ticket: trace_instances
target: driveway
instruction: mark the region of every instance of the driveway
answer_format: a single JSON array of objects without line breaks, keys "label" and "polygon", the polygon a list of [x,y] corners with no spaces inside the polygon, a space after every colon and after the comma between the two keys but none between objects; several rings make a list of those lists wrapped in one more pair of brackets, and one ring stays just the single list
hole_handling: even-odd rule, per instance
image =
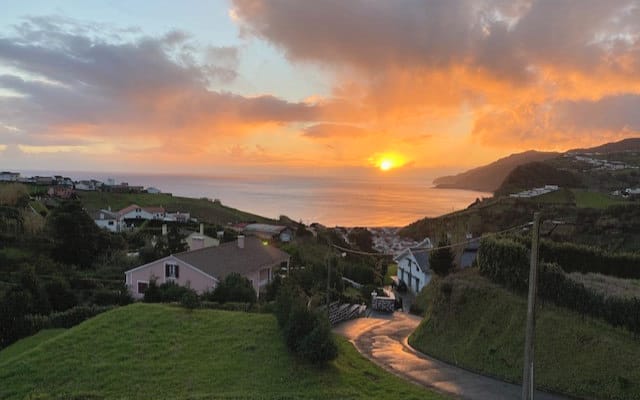
[{"label": "driveway", "polygon": [[[363,355],[390,372],[415,383],[463,399],[494,400],[521,398],[521,386],[515,385],[467,371],[431,358],[412,349],[407,343],[407,338],[419,325],[421,318],[405,313],[397,312],[391,315],[373,315],[368,318],[361,318],[344,322],[335,327],[334,331],[350,340]],[[535,400],[563,400],[568,398],[536,391]]]}]

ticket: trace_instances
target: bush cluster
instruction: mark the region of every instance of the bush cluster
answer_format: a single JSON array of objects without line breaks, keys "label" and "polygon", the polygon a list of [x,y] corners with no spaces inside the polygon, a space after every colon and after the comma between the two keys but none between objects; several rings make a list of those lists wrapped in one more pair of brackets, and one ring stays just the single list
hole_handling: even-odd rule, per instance
[{"label": "bush cluster", "polygon": [[17,339],[32,335],[43,329],[62,328],[67,329],[72,327],[103,312],[113,309],[116,306],[98,306],[92,305],[90,306],[77,306],[62,312],[55,312],[48,315],[32,314],[28,315],[16,320],[13,329]]},{"label": "bush cluster", "polygon": [[234,302],[255,303],[257,300],[257,295],[251,282],[245,277],[237,273],[231,273],[224,278],[216,287],[213,292],[206,294],[205,295],[206,300],[223,303],[226,302]]},{"label": "bush cluster", "polygon": [[[560,265],[545,262],[540,265],[538,277],[538,295],[542,300],[551,302],[559,306],[569,308],[582,314],[600,318],[615,326],[626,328],[635,334],[640,334],[640,299],[634,297],[630,299],[604,296],[567,277]],[[529,256],[526,248],[523,244],[507,239],[483,238],[478,255],[478,265],[481,273],[493,281],[518,292],[524,292],[528,289]]]},{"label": "bush cluster", "polygon": [[610,253],[594,247],[581,245],[570,243],[561,243],[545,240],[541,242],[540,251],[540,256],[543,261],[560,264],[565,272],[578,272],[585,273],[592,272],[627,279],[640,279],[640,255],[631,253]]},{"label": "bush cluster", "polygon": [[325,314],[314,312],[309,309],[307,297],[299,287],[289,284],[280,288],[276,301],[275,308],[276,317],[283,334],[287,345],[290,350],[303,359],[312,363],[323,363],[336,358],[338,353],[337,346],[332,335],[328,320]]},{"label": "bush cluster", "polygon": [[173,282],[166,282],[159,285],[155,280],[151,280],[146,290],[145,291],[143,301],[149,303],[161,303],[180,302],[185,294],[193,292],[195,294],[194,290],[188,287],[179,285]]}]

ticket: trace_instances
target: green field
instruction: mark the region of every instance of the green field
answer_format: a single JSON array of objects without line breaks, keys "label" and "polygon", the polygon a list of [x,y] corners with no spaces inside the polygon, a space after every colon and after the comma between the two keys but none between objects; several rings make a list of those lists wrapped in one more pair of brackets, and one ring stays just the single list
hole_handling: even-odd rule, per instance
[{"label": "green field", "polygon": [[245,212],[205,199],[199,199],[183,197],[178,197],[167,194],[125,193],[97,192],[83,192],[79,193],[79,198],[85,208],[91,210],[106,209],[110,206],[112,210],[116,211],[132,204],[136,204],[143,207],[150,206],[162,206],[171,211],[190,212],[191,216],[205,222],[223,225],[243,221],[272,222],[274,221],[254,214]]},{"label": "green field", "polygon": [[576,206],[580,208],[587,208],[604,209],[611,206],[618,205],[629,204],[629,202],[619,197],[615,197],[604,193],[589,191],[574,189],[573,192],[575,199]]},{"label": "green field", "polygon": [[0,351],[0,364],[5,363],[14,358],[22,354],[35,348],[42,343],[52,338],[57,336],[66,331],[66,329],[45,329],[32,336],[20,340],[14,343],[10,346]]},{"label": "green field", "polygon": [[[427,310],[425,319],[409,340],[412,346],[435,357],[466,368],[520,383],[522,370],[526,308],[526,298],[515,295],[489,282],[471,270],[448,277],[445,281],[437,281],[428,286],[418,300],[424,302]],[[614,399],[640,399],[640,370],[637,363],[640,358],[640,342],[627,332],[610,326],[603,322],[547,304],[538,308],[535,349],[536,365],[536,384],[541,387],[583,398]]]},{"label": "green field", "polygon": [[135,304],[102,314],[75,327],[62,334],[41,342],[34,349],[0,363],[0,399],[21,399],[32,396],[41,399],[86,398],[95,399],[224,398],[296,399],[303,398],[333,399],[338,398],[367,399],[373,398],[439,399],[443,397],[400,379],[384,371],[361,356],[349,342],[339,337],[339,358],[323,367],[312,366],[298,361],[288,352],[273,315],[206,310],[187,311],[174,306]]}]

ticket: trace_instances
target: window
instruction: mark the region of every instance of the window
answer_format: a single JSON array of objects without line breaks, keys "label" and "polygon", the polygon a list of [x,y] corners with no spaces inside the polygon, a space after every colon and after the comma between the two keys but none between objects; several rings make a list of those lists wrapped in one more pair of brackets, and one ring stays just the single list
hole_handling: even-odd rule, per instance
[{"label": "window", "polygon": [[168,278],[175,278],[175,279],[179,278],[179,265],[175,264],[171,264],[167,263],[166,265],[165,263],[165,277]]},{"label": "window", "polygon": [[115,225],[114,224],[114,221],[108,221],[108,225],[111,226]]},{"label": "window", "polygon": [[137,284],[137,292],[140,294],[144,294],[144,293],[148,287],[148,282],[144,281],[138,281]]}]

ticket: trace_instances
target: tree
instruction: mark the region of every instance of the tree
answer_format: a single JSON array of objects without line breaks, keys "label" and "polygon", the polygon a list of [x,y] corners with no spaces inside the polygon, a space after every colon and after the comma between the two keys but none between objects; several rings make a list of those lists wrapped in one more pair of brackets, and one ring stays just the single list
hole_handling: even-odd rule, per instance
[{"label": "tree", "polygon": [[448,275],[454,269],[454,256],[451,247],[444,247],[450,245],[450,241],[444,235],[439,241],[436,248],[430,252],[429,259],[430,267],[437,275],[444,276]]},{"label": "tree", "polygon": [[156,252],[160,258],[168,256],[168,255],[180,253],[186,251],[188,248],[187,244],[183,237],[180,233],[177,225],[172,225],[169,229],[167,233],[166,237],[161,237],[158,241],[155,247]]},{"label": "tree", "polygon": [[356,227],[351,230],[348,235],[349,241],[357,246],[360,250],[369,252],[373,251],[373,240],[372,233],[368,229]]},{"label": "tree", "polygon": [[89,268],[97,257],[110,251],[114,246],[119,247],[125,243],[110,240],[109,233],[102,231],[83,209],[81,204],[77,201],[66,201],[52,211],[47,220],[47,227],[54,241],[53,258],[62,263],[75,265],[85,268]]}]

